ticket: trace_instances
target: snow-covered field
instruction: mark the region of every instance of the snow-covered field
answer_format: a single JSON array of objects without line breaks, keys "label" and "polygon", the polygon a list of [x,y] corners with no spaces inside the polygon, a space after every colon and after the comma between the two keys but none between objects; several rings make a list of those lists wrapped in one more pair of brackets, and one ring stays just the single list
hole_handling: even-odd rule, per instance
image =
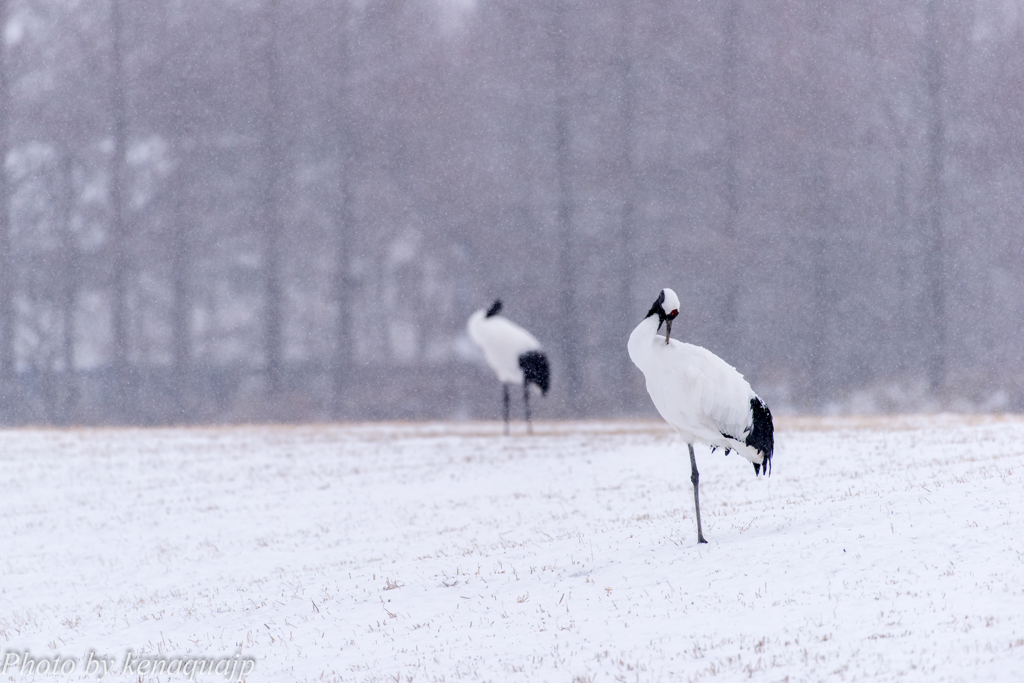
[{"label": "snow-covered field", "polygon": [[[780,421],[773,476],[757,478],[747,461],[698,450],[706,546],[697,545],[686,449],[661,422],[540,423],[534,436],[501,437],[499,425],[474,423],[134,430],[19,430],[0,433],[0,666],[8,662],[0,681],[85,679],[88,653],[115,659],[107,680],[188,680],[180,671],[189,657],[255,659],[250,681],[352,680],[357,681],[735,681],[1021,681],[1024,677],[1024,423],[1020,418],[928,417]],[[128,649],[134,656],[180,658],[174,674],[118,673]],[[76,657],[72,673],[27,675],[11,662],[30,658]],[[225,680],[215,672],[195,680]]]}]

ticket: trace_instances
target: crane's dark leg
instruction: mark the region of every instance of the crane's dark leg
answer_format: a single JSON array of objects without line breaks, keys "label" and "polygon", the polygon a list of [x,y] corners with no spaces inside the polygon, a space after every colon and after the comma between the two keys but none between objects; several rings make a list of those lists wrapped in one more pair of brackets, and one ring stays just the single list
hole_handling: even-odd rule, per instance
[{"label": "crane's dark leg", "polygon": [[503,408],[504,430],[505,435],[509,434],[510,406],[510,402],[509,387],[507,383],[503,383]]},{"label": "crane's dark leg", "polygon": [[691,480],[694,492],[694,498],[698,531],[698,543],[707,543],[703,536],[701,522],[699,504],[698,484],[699,480],[699,474],[697,468],[693,446],[692,444],[688,444],[691,466]]},{"label": "crane's dark leg", "polygon": [[532,434],[532,425],[529,401],[529,384],[524,380],[524,395],[525,415],[528,429],[528,433]]}]

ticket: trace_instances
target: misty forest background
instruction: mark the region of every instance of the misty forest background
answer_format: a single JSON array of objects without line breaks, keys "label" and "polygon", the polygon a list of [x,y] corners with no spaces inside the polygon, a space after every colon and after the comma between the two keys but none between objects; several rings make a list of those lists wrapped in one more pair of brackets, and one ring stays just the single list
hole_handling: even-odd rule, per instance
[{"label": "misty forest background", "polygon": [[664,285],[676,288],[684,304],[674,336],[706,346],[738,367],[776,411],[1024,410],[1024,3],[1019,0],[680,1],[640,0],[0,0],[0,157],[7,160],[0,177],[0,423],[154,423],[499,416],[499,387],[463,333],[468,314],[500,296],[507,315],[541,338],[553,361],[553,391],[535,410],[540,418],[654,414],[640,375],[627,358],[625,341]]}]

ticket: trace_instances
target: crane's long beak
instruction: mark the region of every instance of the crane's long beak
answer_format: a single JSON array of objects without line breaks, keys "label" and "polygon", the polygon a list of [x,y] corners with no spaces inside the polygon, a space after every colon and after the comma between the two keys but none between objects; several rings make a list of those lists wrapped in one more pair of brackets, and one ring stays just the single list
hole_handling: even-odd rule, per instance
[{"label": "crane's long beak", "polygon": [[670,344],[669,343],[673,318],[668,318],[666,321],[666,345]]}]

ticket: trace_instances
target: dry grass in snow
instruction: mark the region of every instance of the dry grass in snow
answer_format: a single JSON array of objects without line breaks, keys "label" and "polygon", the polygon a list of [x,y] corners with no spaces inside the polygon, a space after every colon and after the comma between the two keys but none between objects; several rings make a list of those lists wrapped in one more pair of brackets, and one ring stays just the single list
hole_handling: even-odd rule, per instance
[{"label": "dry grass in snow", "polygon": [[[698,450],[706,546],[697,546],[686,449],[662,423],[542,423],[534,436],[501,437],[499,424],[378,425],[140,430],[19,430],[0,433],[0,664],[8,653],[83,658],[91,649],[120,663],[129,648],[140,655],[255,657],[254,681],[734,681],[1018,681],[1024,673],[1024,420],[937,416],[925,418],[794,420],[780,424],[772,478],[756,478],[747,461]],[[34,681],[86,678],[81,665],[69,676],[36,675]],[[10,666],[0,680],[33,680]],[[105,680],[138,680],[141,676],[114,671]],[[184,680],[181,675],[161,675],[143,680]]]}]

